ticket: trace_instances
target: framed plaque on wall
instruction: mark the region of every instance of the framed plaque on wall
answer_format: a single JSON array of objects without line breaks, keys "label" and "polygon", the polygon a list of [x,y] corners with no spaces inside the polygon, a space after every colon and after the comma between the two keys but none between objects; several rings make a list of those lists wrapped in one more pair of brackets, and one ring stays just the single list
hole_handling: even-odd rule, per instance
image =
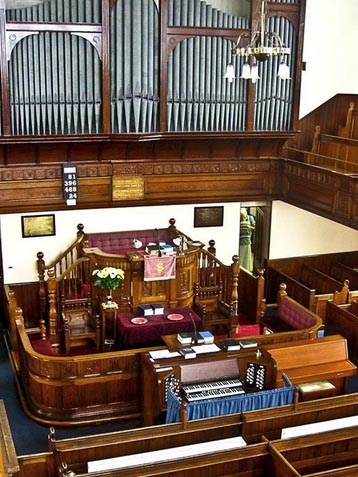
[{"label": "framed plaque on wall", "polygon": [[224,206],[213,206],[211,207],[194,207],[194,227],[212,227],[223,226],[223,218]]}]

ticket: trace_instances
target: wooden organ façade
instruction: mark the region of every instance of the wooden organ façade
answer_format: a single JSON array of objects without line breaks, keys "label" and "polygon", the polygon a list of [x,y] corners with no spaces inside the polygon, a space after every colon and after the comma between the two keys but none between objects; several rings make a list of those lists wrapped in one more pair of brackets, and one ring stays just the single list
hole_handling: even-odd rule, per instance
[{"label": "wooden organ fa\u00e7ade", "polygon": [[[344,337],[335,336],[249,348],[231,352],[221,350],[215,353],[201,354],[197,358],[186,360],[180,357],[155,359],[148,353],[142,354],[142,388],[146,390],[142,398],[142,416],[144,426],[159,423],[168,409],[168,397],[169,390],[181,400],[181,419],[186,419],[185,411],[190,402],[230,396],[243,396],[252,397],[253,394],[274,391],[287,387],[316,382],[322,380],[332,383],[335,394],[344,394],[347,377],[356,374],[356,366],[349,361],[346,342]],[[305,359],[299,359],[303,352]]]}]

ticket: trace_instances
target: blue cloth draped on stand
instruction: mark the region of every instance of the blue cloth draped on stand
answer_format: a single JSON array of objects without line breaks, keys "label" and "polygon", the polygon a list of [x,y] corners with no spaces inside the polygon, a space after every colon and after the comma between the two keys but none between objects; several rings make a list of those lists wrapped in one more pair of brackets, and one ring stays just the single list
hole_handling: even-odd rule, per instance
[{"label": "blue cloth draped on stand", "polygon": [[[187,419],[191,420],[211,417],[220,415],[237,413],[272,407],[292,404],[294,400],[295,386],[291,386],[241,395],[214,399],[208,399],[188,403],[186,407]],[[167,391],[167,408],[166,423],[180,422],[181,400],[170,390]]]}]

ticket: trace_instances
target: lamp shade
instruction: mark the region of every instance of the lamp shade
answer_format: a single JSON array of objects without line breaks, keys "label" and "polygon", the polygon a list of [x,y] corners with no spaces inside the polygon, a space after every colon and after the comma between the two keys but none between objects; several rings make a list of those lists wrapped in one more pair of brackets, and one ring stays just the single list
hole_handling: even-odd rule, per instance
[{"label": "lamp shade", "polygon": [[251,75],[250,66],[247,62],[243,65],[241,77],[243,79],[251,79]]},{"label": "lamp shade", "polygon": [[257,79],[260,79],[258,72],[258,67],[256,64],[251,67],[251,77],[252,83],[256,83]]},{"label": "lamp shade", "polygon": [[228,79],[228,80],[231,84],[234,78],[235,80],[235,73],[234,68],[232,63],[229,63],[227,66],[226,72],[224,76],[224,78]]},{"label": "lamp shade", "polygon": [[290,70],[288,66],[285,62],[281,62],[279,66],[278,72],[277,75],[279,78],[283,80],[290,79]]}]

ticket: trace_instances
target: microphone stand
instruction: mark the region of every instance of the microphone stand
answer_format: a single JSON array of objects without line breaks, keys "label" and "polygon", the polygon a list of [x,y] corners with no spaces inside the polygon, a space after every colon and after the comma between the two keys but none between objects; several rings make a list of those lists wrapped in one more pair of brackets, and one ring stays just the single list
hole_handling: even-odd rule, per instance
[{"label": "microphone stand", "polygon": [[189,312],[189,315],[193,324],[194,330],[194,337],[192,341],[192,344],[197,344],[198,339],[197,332],[196,324],[191,312]]},{"label": "microphone stand", "polygon": [[160,248],[159,236],[159,232],[157,228],[155,228],[155,229],[157,233],[157,237],[158,253],[158,257],[161,257],[162,256]]}]

